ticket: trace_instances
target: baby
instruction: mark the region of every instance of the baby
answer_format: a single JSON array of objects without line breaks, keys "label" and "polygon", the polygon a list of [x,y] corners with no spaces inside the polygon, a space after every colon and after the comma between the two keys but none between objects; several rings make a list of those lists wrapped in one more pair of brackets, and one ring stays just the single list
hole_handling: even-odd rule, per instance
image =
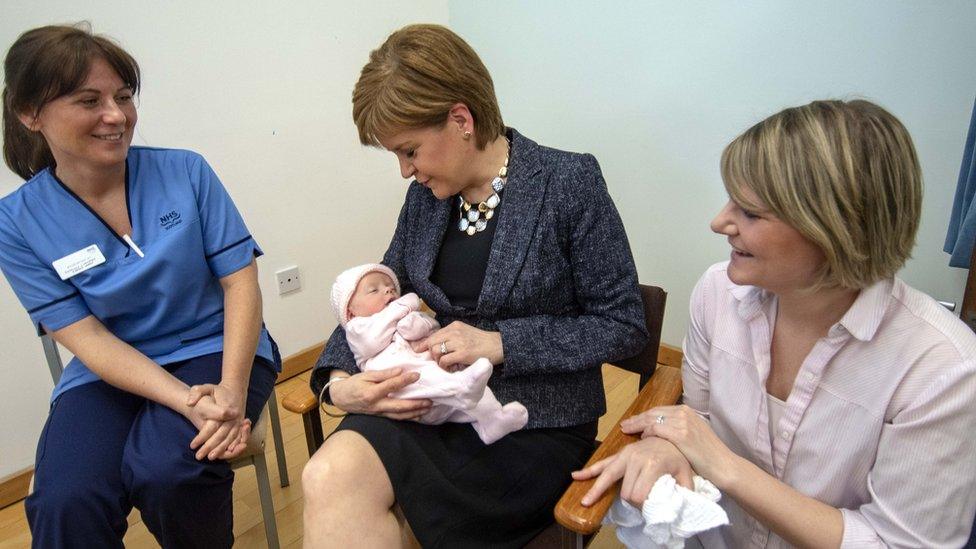
[{"label": "baby", "polygon": [[412,293],[400,297],[399,283],[392,270],[381,264],[366,264],[346,270],[337,277],[331,293],[333,311],[345,330],[348,344],[361,371],[371,371],[399,367],[420,373],[418,381],[390,395],[396,399],[429,399],[433,403],[429,411],[416,421],[427,424],[440,424],[446,422],[470,423],[485,444],[490,444],[507,434],[526,426],[528,411],[521,403],[512,402],[502,406],[486,385],[494,368],[486,358],[479,359],[465,369],[452,373],[443,370],[428,351],[416,353],[409,342],[424,339],[440,327],[433,318],[419,312],[420,299]]}]

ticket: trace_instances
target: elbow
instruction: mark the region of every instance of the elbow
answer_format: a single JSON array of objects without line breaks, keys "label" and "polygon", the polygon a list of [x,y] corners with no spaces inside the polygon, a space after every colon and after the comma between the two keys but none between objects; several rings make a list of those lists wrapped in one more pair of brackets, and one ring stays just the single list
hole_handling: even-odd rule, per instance
[{"label": "elbow", "polygon": [[635,356],[641,353],[645,348],[648,341],[648,335],[645,327],[641,325],[635,325],[628,323],[620,323],[619,328],[615,330],[612,336],[609,340],[611,351],[610,356],[606,361],[613,363],[616,361],[627,359]]},{"label": "elbow", "polygon": [[324,367],[317,367],[312,370],[309,382],[309,386],[315,396],[320,395],[325,384],[328,380],[332,369]]},{"label": "elbow", "polygon": [[646,327],[642,325],[636,326],[628,326],[626,342],[626,349],[629,354],[625,356],[632,356],[641,352],[647,345],[649,340],[649,336],[647,332]]}]

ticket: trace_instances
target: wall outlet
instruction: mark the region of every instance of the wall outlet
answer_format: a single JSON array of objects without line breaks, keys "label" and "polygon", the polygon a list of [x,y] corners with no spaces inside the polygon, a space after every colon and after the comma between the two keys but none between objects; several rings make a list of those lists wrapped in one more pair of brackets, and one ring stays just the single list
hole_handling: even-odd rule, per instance
[{"label": "wall outlet", "polygon": [[275,272],[278,288],[278,294],[281,295],[299,290],[301,289],[301,281],[298,266],[289,266]]}]

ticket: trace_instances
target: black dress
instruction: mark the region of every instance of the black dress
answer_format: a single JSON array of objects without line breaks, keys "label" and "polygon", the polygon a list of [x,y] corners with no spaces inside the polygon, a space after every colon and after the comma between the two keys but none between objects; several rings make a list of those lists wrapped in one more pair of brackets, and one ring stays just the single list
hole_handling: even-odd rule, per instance
[{"label": "black dress", "polygon": [[[574,427],[527,429],[512,433],[490,445],[484,445],[470,425],[453,423],[434,426],[367,415],[349,415],[335,430],[353,430],[367,439],[379,456],[390,478],[397,501],[420,544],[425,548],[444,547],[522,547],[553,521],[553,508],[571,479],[570,472],[582,467],[593,451],[597,425],[595,421]],[[430,279],[444,291],[453,305],[475,309],[483,283],[496,223],[489,222],[485,231],[469,236],[457,229],[458,211],[456,207],[450,209],[451,220]],[[496,219],[505,199],[495,210]]]}]

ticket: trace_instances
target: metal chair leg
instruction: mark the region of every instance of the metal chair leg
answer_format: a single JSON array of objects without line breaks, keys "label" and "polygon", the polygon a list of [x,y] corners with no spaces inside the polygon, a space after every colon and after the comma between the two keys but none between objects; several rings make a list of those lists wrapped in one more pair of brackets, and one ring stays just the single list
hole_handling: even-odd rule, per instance
[{"label": "metal chair leg", "polygon": [[274,442],[276,459],[279,474],[280,486],[285,488],[290,484],[285,455],[285,451],[275,390],[273,389],[269,398],[268,407],[270,419],[270,426]]},{"label": "metal chair leg", "polygon": [[52,378],[54,385],[58,384],[64,368],[57,344],[49,335],[45,334],[41,336],[42,344],[46,359]]},{"label": "metal chair leg", "polygon": [[269,477],[265,456],[262,452],[253,457],[259,494],[261,505],[267,541],[269,549],[278,549],[280,547]]}]

